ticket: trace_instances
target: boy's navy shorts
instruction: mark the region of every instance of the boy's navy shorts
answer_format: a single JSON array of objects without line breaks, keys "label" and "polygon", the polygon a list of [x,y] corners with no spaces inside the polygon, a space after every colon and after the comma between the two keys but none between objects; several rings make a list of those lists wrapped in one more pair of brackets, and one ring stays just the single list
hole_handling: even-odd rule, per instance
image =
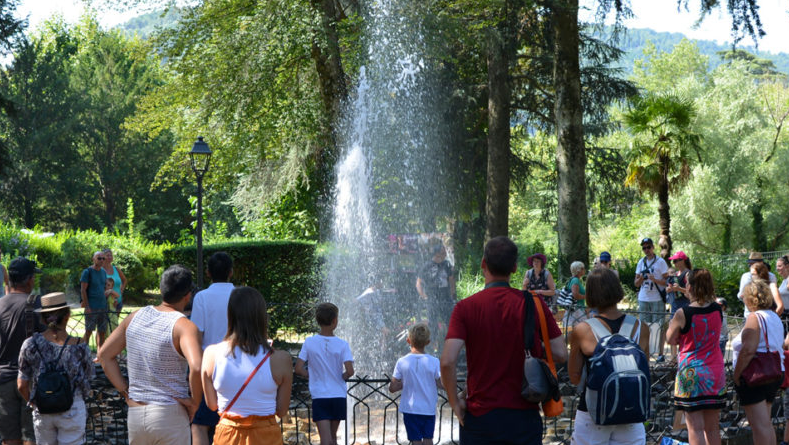
[{"label": "boy's navy shorts", "polygon": [[405,426],[408,440],[411,441],[420,441],[424,439],[432,439],[434,434],[435,422],[435,415],[424,415],[403,413],[403,422]]},{"label": "boy's navy shorts", "polygon": [[340,398],[320,398],[312,400],[312,415],[313,421],[328,420],[346,420],[347,416],[347,401],[345,397]]}]

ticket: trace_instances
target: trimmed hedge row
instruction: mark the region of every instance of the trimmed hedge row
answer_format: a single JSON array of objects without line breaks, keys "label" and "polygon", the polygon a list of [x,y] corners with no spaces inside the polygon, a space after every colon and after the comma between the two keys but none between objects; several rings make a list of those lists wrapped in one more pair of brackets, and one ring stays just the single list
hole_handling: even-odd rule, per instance
[{"label": "trimmed hedge row", "polygon": [[[310,308],[317,300],[320,284],[321,261],[316,252],[315,242],[297,241],[238,241],[204,245],[203,249],[204,267],[207,267],[208,258],[215,252],[224,251],[232,257],[234,262],[232,282],[238,286],[250,286],[260,291],[268,303],[272,329],[294,329],[300,332],[312,331],[312,312]],[[174,247],[164,252],[164,261],[167,265],[182,264],[196,273],[196,245]],[[210,279],[204,274],[204,286],[208,286]]]}]

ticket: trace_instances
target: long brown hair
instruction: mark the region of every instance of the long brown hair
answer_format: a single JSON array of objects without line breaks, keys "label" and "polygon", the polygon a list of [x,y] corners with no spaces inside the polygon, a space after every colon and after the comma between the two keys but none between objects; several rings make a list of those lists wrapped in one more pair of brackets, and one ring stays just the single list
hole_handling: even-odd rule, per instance
[{"label": "long brown hair", "polygon": [[265,353],[269,348],[267,332],[268,322],[266,303],[260,292],[251,287],[237,287],[231,292],[228,304],[228,328],[225,339],[229,344],[230,354],[235,358],[234,351],[238,346],[245,354],[256,355],[261,347]]}]

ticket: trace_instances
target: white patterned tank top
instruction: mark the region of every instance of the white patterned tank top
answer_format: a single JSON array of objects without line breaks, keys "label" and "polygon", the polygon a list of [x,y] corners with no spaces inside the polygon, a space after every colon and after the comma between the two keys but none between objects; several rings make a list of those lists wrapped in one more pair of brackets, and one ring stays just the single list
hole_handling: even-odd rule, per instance
[{"label": "white patterned tank top", "polygon": [[188,398],[188,362],[175,350],[172,333],[175,323],[185,315],[177,311],[167,312],[158,311],[152,306],[146,306],[137,312],[128,326],[126,334],[127,346],[127,362],[129,381],[129,395],[132,400],[155,405],[169,405],[178,403],[175,398]]}]

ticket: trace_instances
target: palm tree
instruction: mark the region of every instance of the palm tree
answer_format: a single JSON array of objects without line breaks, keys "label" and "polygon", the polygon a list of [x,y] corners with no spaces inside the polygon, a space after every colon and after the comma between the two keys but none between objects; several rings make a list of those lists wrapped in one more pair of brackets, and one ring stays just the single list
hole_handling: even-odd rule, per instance
[{"label": "palm tree", "polygon": [[700,136],[691,129],[695,114],[695,107],[691,101],[673,94],[661,94],[649,93],[632,100],[631,107],[623,116],[623,124],[634,136],[629,154],[628,175],[624,184],[637,187],[640,191],[656,195],[659,202],[659,216],[660,234],[658,245],[661,250],[660,255],[667,259],[671,251],[669,193],[677,190],[686,184],[690,176],[690,166],[693,161],[693,153],[701,163],[700,148]]}]

